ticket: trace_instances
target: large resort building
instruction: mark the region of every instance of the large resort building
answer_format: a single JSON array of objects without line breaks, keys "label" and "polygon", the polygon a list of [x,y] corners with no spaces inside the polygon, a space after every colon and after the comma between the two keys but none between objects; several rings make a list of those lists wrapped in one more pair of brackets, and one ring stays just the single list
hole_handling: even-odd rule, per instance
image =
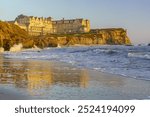
[{"label": "large resort building", "polygon": [[27,16],[23,15],[19,15],[15,20],[15,24],[19,26],[21,28],[25,30],[31,35],[38,35],[55,34],[63,34],[80,33],[85,33],[90,31],[90,24],[89,20],[80,19],[76,19],[66,20],[65,19],[53,21],[51,17],[46,18],[40,17]]},{"label": "large resort building", "polygon": [[61,20],[51,22],[53,23],[53,26],[56,31],[56,33],[85,33],[90,31],[90,24],[89,20],[80,19],[76,19],[68,20],[63,19]]}]

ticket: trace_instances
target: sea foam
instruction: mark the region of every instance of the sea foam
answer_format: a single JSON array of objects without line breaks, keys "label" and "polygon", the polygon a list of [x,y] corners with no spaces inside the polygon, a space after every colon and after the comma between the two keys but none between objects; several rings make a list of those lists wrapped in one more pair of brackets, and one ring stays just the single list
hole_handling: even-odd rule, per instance
[{"label": "sea foam", "polygon": [[22,43],[18,43],[20,44],[15,44],[14,46],[10,48],[10,51],[13,52],[21,51],[22,47],[23,47]]},{"label": "sea foam", "polygon": [[124,46],[90,46],[92,47],[86,46],[88,47],[64,47],[60,49],[61,48],[48,48],[40,50],[40,52],[36,50],[32,49],[30,51],[28,50],[24,50],[20,52],[16,53],[6,53],[3,55],[7,58],[11,58],[32,59],[51,60],[58,61],[68,63],[73,65],[79,68],[84,68],[93,69],[99,71],[111,73],[129,77],[136,78],[134,79],[150,80],[150,70],[149,57],[150,53],[150,49],[148,46],[144,47],[138,47],[134,46],[130,47]]},{"label": "sea foam", "polygon": [[0,47],[0,53],[3,53],[4,52],[4,48],[2,47]]}]

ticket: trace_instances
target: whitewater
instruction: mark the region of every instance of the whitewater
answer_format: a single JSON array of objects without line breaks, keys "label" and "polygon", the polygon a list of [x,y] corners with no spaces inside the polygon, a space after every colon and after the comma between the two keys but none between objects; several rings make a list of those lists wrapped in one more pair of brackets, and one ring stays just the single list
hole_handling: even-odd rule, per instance
[{"label": "whitewater", "polygon": [[33,49],[24,50],[17,52],[5,52],[3,53],[5,58],[18,59],[24,59],[31,60],[29,59],[39,60],[43,60],[56,61],[68,63],[72,65],[82,69],[83,68],[90,69],[98,71],[126,76],[132,78],[147,80],[150,80],[150,46],[115,46],[117,45],[111,46],[107,45],[105,46],[85,46],[71,47],[51,48],[46,48],[41,50]]}]

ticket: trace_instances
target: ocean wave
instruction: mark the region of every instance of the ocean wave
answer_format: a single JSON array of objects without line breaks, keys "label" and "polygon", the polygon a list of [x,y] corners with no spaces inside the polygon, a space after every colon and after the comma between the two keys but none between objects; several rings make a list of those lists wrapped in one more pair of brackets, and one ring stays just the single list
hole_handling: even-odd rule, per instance
[{"label": "ocean wave", "polygon": [[0,47],[0,53],[3,53],[4,52],[4,48],[2,47]]},{"label": "ocean wave", "polygon": [[136,52],[138,53],[128,53],[128,57],[138,58],[145,59],[150,59],[150,53],[146,52],[148,53],[138,52],[140,53]]},{"label": "ocean wave", "polygon": [[86,48],[84,49],[80,50],[82,49],[78,50],[73,51],[75,50],[71,51],[69,52],[71,53],[89,53],[102,54],[106,54],[111,55],[119,53],[120,51],[115,50],[111,49],[108,49],[104,48],[106,49],[102,48]]},{"label": "ocean wave", "polygon": [[48,48],[40,50],[37,49],[23,50],[19,52],[4,52],[4,57],[7,58],[29,59],[51,60],[63,62],[71,64],[79,68],[86,68],[104,72],[112,73],[113,74],[117,74],[138,79],[150,80],[149,76],[150,76],[149,70],[150,68],[149,60],[150,58],[150,53],[149,48],[138,47],[134,47],[114,46],[95,46],[91,47],[70,47],[64,48],[66,47],[58,48]]},{"label": "ocean wave", "polygon": [[16,44],[12,47],[10,49],[11,52],[16,52],[21,51],[22,47],[23,47],[22,43],[18,43],[20,44]]}]

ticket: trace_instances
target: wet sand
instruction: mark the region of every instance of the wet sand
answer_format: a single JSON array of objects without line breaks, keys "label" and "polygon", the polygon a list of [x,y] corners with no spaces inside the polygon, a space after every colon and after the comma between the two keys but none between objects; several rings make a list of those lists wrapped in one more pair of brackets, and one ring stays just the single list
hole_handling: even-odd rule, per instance
[{"label": "wet sand", "polygon": [[1,86],[0,89],[0,100],[26,100],[29,98],[27,96],[23,96],[23,95],[13,90],[7,89],[3,89]]},{"label": "wet sand", "polygon": [[56,62],[53,61],[23,60],[7,59],[3,58],[0,63],[0,74],[1,72],[0,81],[0,100],[32,100],[36,99],[49,100],[122,100],[145,99],[150,99],[150,81],[140,80],[134,79],[112,74],[104,73],[92,70],[82,69],[77,68],[69,64]]}]

